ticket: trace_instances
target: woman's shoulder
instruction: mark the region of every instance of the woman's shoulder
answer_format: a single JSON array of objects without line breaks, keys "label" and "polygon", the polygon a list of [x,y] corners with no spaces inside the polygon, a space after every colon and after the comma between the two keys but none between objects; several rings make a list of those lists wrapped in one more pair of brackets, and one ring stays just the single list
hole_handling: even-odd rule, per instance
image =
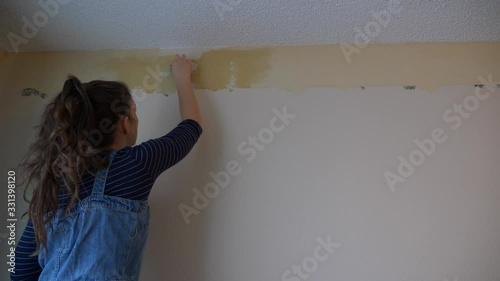
[{"label": "woman's shoulder", "polygon": [[134,151],[133,147],[129,146],[116,150],[115,149],[114,154],[113,163],[117,162],[126,161],[130,161],[136,158],[137,157],[133,157]]}]

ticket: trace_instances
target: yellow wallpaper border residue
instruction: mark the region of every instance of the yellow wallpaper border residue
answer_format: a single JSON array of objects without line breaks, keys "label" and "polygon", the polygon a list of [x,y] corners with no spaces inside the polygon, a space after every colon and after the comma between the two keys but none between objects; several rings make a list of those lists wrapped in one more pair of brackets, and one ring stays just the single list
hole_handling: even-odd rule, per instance
[{"label": "yellow wallpaper border residue", "polygon": [[[422,88],[432,92],[442,86],[455,85],[478,85],[478,76],[492,75],[495,80],[500,76],[500,42],[494,42],[379,44],[361,46],[347,45],[303,46],[288,46],[253,48],[230,48],[211,50],[186,50],[194,61],[196,69],[193,75],[193,82],[196,88],[215,91],[223,89],[248,88],[275,88],[297,93],[313,87],[338,87],[342,88],[380,86],[402,86]],[[0,94],[19,92],[25,88],[34,88],[51,96],[60,90],[66,76],[72,73],[84,81],[99,79],[124,81],[133,89],[138,89],[148,93],[157,92],[168,94],[175,93],[175,88],[169,67],[174,51],[154,49],[124,50],[14,53],[6,53],[0,50]]]}]

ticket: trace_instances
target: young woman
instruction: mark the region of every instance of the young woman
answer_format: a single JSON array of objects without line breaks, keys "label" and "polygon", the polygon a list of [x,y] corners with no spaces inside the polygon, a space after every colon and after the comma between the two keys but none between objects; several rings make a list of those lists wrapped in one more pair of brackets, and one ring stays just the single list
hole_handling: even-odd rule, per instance
[{"label": "young woman", "polygon": [[70,76],[59,93],[45,109],[38,134],[24,163],[28,173],[28,184],[35,186],[28,210],[29,222],[16,248],[16,264],[15,273],[11,273],[11,280],[59,280],[64,281],[87,280],[138,280],[150,219],[150,211],[147,200],[156,178],[164,171],[184,158],[194,146],[202,132],[199,109],[191,83],[191,62],[184,56],[177,55],[171,66],[178,91],[180,111],[183,121],[170,132],[162,137],[150,140],[135,146],[138,124],[136,106],[126,85],[120,82],[102,81],[80,82],[77,78]]}]

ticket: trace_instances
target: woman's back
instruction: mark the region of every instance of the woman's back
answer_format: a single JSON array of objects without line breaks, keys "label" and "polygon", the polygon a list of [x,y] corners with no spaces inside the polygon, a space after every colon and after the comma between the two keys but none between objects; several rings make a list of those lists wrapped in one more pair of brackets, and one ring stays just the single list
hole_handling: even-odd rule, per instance
[{"label": "woman's back", "polygon": [[202,131],[200,124],[200,113],[191,82],[191,62],[183,56],[175,56],[172,69],[179,95],[179,106],[182,120],[176,128],[162,137],[150,140],[136,146],[138,123],[136,105],[126,84],[120,82],[96,80],[84,84],[74,76],[68,77],[61,92],[45,107],[39,130],[22,165],[27,169],[27,185],[34,187],[28,210],[30,219],[16,248],[16,268],[11,274],[11,280],[138,280],[144,247],[148,236],[149,217],[148,196],[157,177],[186,156],[196,143]]},{"label": "woman's back", "polygon": [[[39,275],[39,280],[80,280],[74,275],[69,278],[53,278],[53,274],[62,274],[61,269],[64,269],[64,274],[80,274],[87,270],[86,274],[96,273],[98,277],[121,275],[120,279],[108,279],[112,280],[136,280],[133,273],[139,271],[140,267],[136,267],[142,258],[142,251],[148,235],[149,215],[148,198],[155,180],[161,173],[177,163],[187,155],[197,141],[202,132],[202,128],[196,121],[188,119],[183,121],[169,133],[160,138],[149,140],[137,146],[124,148],[117,151],[110,165],[102,195],[90,199],[99,177],[88,174],[82,175],[79,195],[80,201],[74,208],[77,219],[65,221],[54,227],[54,233],[48,228],[48,244],[49,256],[44,256],[43,252],[38,256],[30,257],[36,248],[33,226],[30,220],[16,248],[16,274],[12,274],[12,280],[23,280],[24,274]],[[65,209],[70,200],[70,195],[65,188],[61,188],[59,199],[59,212]],[[44,271],[49,275],[41,274],[43,266],[51,266]],[[116,269],[116,266],[126,267],[127,271]],[[110,267],[109,262],[114,262],[115,267]],[[127,234],[132,239],[123,239]],[[99,212],[90,212],[92,208]],[[130,245],[124,245],[126,240]],[[134,235],[141,232],[140,236]]]},{"label": "woman's back", "polygon": [[[147,240],[150,217],[150,211],[147,201],[132,200],[114,196],[105,196],[104,192],[109,169],[98,170],[95,178],[91,194],[76,204],[71,210],[71,214],[65,214],[63,208],[59,209],[54,219],[53,227],[46,227],[48,235],[47,251],[43,251],[38,257],[39,264],[44,269],[39,277],[39,281],[60,280],[114,280],[135,281],[139,278],[144,247]],[[113,151],[111,155],[111,167],[115,166],[112,161],[117,151]]]}]

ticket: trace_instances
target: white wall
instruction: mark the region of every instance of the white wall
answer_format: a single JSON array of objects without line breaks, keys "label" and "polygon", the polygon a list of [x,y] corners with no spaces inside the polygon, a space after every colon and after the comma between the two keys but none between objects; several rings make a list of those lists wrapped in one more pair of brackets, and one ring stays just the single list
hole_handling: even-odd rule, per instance
[{"label": "white wall", "polygon": [[[308,280],[387,281],[426,280],[430,281],[457,280],[498,281],[500,277],[500,203],[500,151],[497,147],[500,140],[500,103],[499,90],[480,103],[478,108],[455,131],[443,118],[443,113],[476,92],[472,86],[443,87],[436,93],[392,87],[343,90],[335,88],[311,89],[300,95],[260,89],[211,92],[197,91],[203,113],[204,132],[198,144],[188,157],[158,178],[151,195],[152,221],[141,280],[282,280],[283,273],[314,254],[318,238],[326,239],[330,235],[333,242],[340,244],[310,275]],[[160,136],[180,122],[176,96],[149,95],[142,101],[138,101],[139,141]],[[383,176],[386,171],[396,173],[400,154],[406,159],[417,147],[414,141],[432,137],[432,131],[440,127],[448,138],[402,183],[397,183],[393,193]],[[213,181],[208,173],[222,171],[230,160],[238,161],[242,172],[230,178],[230,182],[199,214],[190,217],[190,225],[186,224],[179,210],[179,203],[193,205],[193,188],[203,191],[205,185]],[[286,106],[288,113],[296,115],[251,162],[238,151],[238,145],[268,126],[275,108],[281,111]],[[4,137],[13,148],[2,146],[9,162],[1,164],[3,170],[15,165],[14,161],[25,144],[33,118],[24,116],[15,124],[11,123],[14,111],[2,111],[2,128],[22,128]],[[22,97],[25,104],[40,103],[37,97]]]},{"label": "white wall", "polygon": [[[497,219],[500,214],[500,179],[498,172],[500,153],[496,146],[500,140],[500,99],[497,95],[480,102],[479,108],[456,130],[441,117],[445,111],[475,92],[473,87],[448,87],[436,93],[403,90],[395,87],[359,90],[317,89],[298,95],[268,90],[238,90],[234,92],[199,93],[204,119],[204,134],[196,148],[180,165],[168,171],[159,179],[151,196],[153,212],[152,230],[143,267],[143,280],[281,280],[283,272],[312,254],[317,244],[316,238],[331,235],[333,241],[342,245],[310,276],[311,280],[454,280],[499,280],[500,242],[500,224]],[[193,188],[202,189],[210,180],[209,171],[222,171],[230,160],[236,160],[243,169],[198,216],[191,216],[191,223],[186,225],[177,207],[181,202],[192,206]],[[403,184],[397,184],[393,193],[384,179],[384,171],[396,172],[400,154],[406,158],[416,147],[413,140],[429,138],[435,128],[442,128],[448,137]],[[139,104],[142,140],[158,135],[161,130],[172,127],[177,121],[176,97],[151,96]],[[269,125],[275,107],[280,110],[284,107],[296,116],[284,130],[276,134],[272,142],[250,162],[236,150],[239,144]]]}]

